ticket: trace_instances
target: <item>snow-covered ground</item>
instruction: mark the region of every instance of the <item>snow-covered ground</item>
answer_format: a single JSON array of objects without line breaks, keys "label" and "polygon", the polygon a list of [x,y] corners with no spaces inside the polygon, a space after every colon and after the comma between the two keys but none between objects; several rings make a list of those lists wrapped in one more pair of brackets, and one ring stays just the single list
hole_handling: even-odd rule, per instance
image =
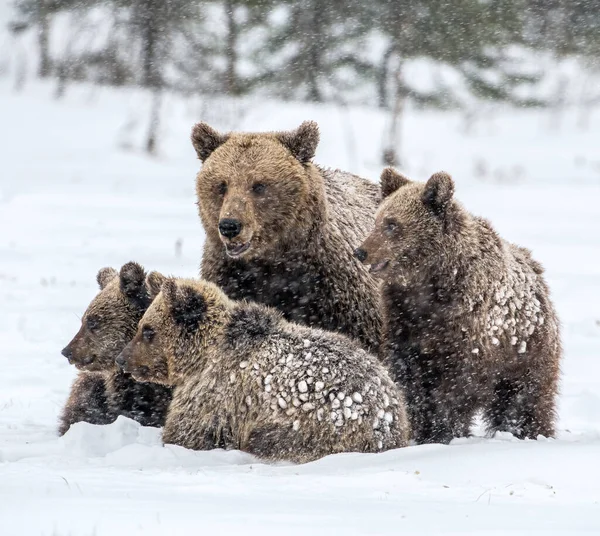
[{"label": "snow-covered ground", "polygon": [[159,156],[151,159],[139,151],[146,128],[148,98],[144,93],[69,87],[65,100],[53,100],[53,85],[27,84],[23,93],[15,93],[10,82],[0,79],[0,412],[0,536],[34,535],[233,534],[566,534],[600,532],[600,152],[600,110],[583,118],[578,112],[488,111],[469,124],[459,114],[409,111],[404,130],[404,170],[421,180],[440,168],[453,173],[458,185],[457,195],[471,211],[489,217],[503,236],[529,247],[544,265],[562,321],[565,351],[558,440],[516,441],[510,437],[458,439],[451,444],[412,447],[377,455],[337,455],[306,465],[266,465],[240,452],[193,452],[161,444],[159,432],[122,419],[107,428],[78,424],[63,438],[56,438],[56,421],[75,373],[59,352],[78,328],[80,315],[96,292],[95,274],[100,267],[137,260],[149,268],[179,275],[197,275],[203,236],[194,201],[194,174],[198,167],[188,136],[193,122],[204,118],[217,127],[260,130],[290,128],[309,118],[319,121],[323,137],[315,161],[377,179],[384,117],[375,110],[248,101],[239,102],[165,99]]}]

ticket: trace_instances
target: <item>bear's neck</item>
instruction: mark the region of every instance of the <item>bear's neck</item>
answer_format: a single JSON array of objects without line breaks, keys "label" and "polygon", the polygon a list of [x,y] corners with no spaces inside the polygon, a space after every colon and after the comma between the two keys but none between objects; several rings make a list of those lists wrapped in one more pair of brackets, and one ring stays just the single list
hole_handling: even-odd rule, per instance
[{"label": "bear's neck", "polygon": [[284,262],[316,259],[322,246],[323,238],[330,235],[330,227],[326,188],[321,170],[313,164],[309,164],[305,167],[309,185],[306,203],[302,210],[298,215],[291,235],[284,238],[272,258],[277,260],[285,258]]},{"label": "bear's neck", "polygon": [[415,329],[422,325],[429,325],[441,318],[452,305],[455,298],[458,285],[457,281],[453,281],[448,277],[438,277],[434,275],[417,282],[413,281],[407,284],[399,282],[395,283],[383,283],[382,288],[382,302],[385,314],[386,330],[390,336],[401,326],[410,326]]},{"label": "bear's neck", "polygon": [[225,307],[207,318],[204,328],[195,328],[189,331],[184,331],[170,343],[167,352],[174,357],[169,366],[169,382],[173,387],[180,386],[202,375],[206,369],[211,363],[222,358],[220,350],[223,345],[225,327],[229,322],[231,315],[230,307]]},{"label": "bear's neck", "polygon": [[483,300],[489,291],[488,284],[503,271],[503,254],[504,244],[486,221],[469,217],[460,228],[447,242],[438,257],[411,270],[405,279],[396,278],[382,283],[382,302],[384,310],[385,331],[388,338],[394,339],[400,332],[404,338],[409,332],[415,334],[422,330],[429,330],[436,324],[442,325],[453,319],[472,315],[472,305]]}]

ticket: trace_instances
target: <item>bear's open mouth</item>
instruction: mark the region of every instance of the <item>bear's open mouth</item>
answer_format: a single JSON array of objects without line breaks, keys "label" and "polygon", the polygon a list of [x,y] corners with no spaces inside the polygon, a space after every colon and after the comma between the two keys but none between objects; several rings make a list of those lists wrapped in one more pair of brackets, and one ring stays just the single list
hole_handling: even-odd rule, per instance
[{"label": "bear's open mouth", "polygon": [[238,257],[250,248],[250,242],[239,244],[226,244],[226,250],[227,254],[231,257]]},{"label": "bear's open mouth", "polygon": [[77,368],[81,370],[85,370],[86,368],[94,363],[95,357],[96,356],[87,356],[85,357],[79,361],[71,360],[69,360],[69,363],[74,364]]},{"label": "bear's open mouth", "polygon": [[370,267],[370,272],[373,273],[377,273],[382,271],[388,266],[389,262],[389,260],[384,260],[380,262],[375,264],[371,264]]}]

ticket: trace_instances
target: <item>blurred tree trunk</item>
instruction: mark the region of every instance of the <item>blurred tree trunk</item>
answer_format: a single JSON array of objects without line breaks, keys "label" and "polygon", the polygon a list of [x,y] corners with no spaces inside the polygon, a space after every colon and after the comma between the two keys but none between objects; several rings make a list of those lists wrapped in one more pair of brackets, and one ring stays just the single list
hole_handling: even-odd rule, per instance
[{"label": "blurred tree trunk", "polygon": [[49,48],[50,16],[46,4],[47,0],[38,0],[38,15],[39,19],[38,36],[38,43],[40,55],[40,61],[38,71],[38,76],[41,78],[47,78],[51,73],[51,62]]},{"label": "blurred tree trunk", "polygon": [[160,22],[157,18],[159,9],[157,9],[156,3],[162,0],[150,0],[146,4],[141,18],[142,64],[142,86],[150,88],[157,88],[161,86],[161,79],[158,54],[158,46],[160,37],[159,32],[159,26]]},{"label": "blurred tree trunk", "polygon": [[146,145],[146,151],[151,155],[156,155],[157,149],[158,132],[160,124],[160,111],[162,100],[162,94],[159,88],[153,92],[150,113],[150,121],[148,135]]},{"label": "blurred tree trunk", "polygon": [[226,90],[229,95],[236,95],[241,94],[236,72],[237,60],[237,45],[239,30],[236,24],[235,17],[235,0],[225,0],[224,6],[227,20],[226,55]]},{"label": "blurred tree trunk", "polygon": [[142,86],[154,88],[158,86],[157,66],[156,55],[156,32],[151,21],[144,28],[142,36]]},{"label": "blurred tree trunk", "polygon": [[315,47],[311,47],[309,55],[310,66],[307,74],[308,76],[308,88],[309,92],[308,99],[314,102],[322,102],[323,100],[319,86],[318,79],[320,68],[319,54]]},{"label": "blurred tree trunk", "polygon": [[384,165],[397,167],[401,165],[401,143],[402,123],[404,115],[406,99],[406,90],[403,82],[402,63],[400,60],[394,68],[394,81],[395,93],[390,115],[389,129],[384,143],[383,158]]},{"label": "blurred tree trunk", "polygon": [[381,66],[377,77],[378,93],[378,106],[381,108],[387,108],[388,104],[388,86],[390,62],[395,49],[395,45],[391,45],[385,52],[383,56]]},{"label": "blurred tree trunk", "polygon": [[327,52],[322,49],[322,37],[321,32],[324,32],[323,23],[324,13],[323,13],[325,6],[317,0],[307,14],[310,20],[306,29],[307,33],[308,57],[308,70],[307,74],[308,92],[308,99],[314,102],[323,102],[323,97],[319,85],[319,76],[322,72],[322,66],[321,55]]},{"label": "blurred tree trunk", "polygon": [[15,46],[16,53],[15,54],[15,60],[16,64],[15,73],[15,82],[14,87],[15,91],[20,91],[24,88],[27,76],[27,54],[23,47],[21,43],[19,42],[18,46]]}]

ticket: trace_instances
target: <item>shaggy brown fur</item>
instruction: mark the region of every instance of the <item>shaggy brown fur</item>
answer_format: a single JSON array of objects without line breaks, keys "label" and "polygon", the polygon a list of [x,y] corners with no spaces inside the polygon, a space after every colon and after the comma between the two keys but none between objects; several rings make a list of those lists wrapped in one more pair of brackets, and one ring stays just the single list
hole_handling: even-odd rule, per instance
[{"label": "shaggy brown fur", "polygon": [[454,184],[449,175],[437,172],[426,184],[412,182],[389,168],[381,176],[382,192],[385,198],[378,212],[374,230],[357,253],[382,280],[386,349],[386,355],[399,383],[405,388],[411,423],[418,442],[448,442],[452,437],[467,435],[476,410],[482,409],[489,433],[508,431],[520,438],[553,435],[561,353],[559,325],[540,266],[527,250],[502,240],[486,220],[472,216],[453,198]]},{"label": "shaggy brown fur", "polygon": [[106,387],[103,375],[99,373],[87,372],[82,371],[77,376],[71,388],[70,394],[61,416],[58,432],[61,436],[65,434],[72,424],[79,422],[87,422],[95,424],[109,424],[114,419],[111,419],[106,394]]},{"label": "shaggy brown fur", "polygon": [[88,307],[82,319],[82,327],[62,353],[81,371],[73,384],[69,398],[60,419],[59,434],[63,435],[73,423],[83,421],[95,424],[106,424],[112,422],[121,414],[148,426],[162,426],[171,394],[170,389],[152,384],[143,384],[135,381],[116,366],[115,359],[135,334],[138,322],[151,302],[151,291],[145,282],[145,272],[141,266],[132,262],[123,266],[119,275],[113,268],[105,268],[99,271],[97,278],[101,290]]},{"label": "shaggy brown fur", "polygon": [[194,449],[229,448],[240,449],[266,459],[305,462],[336,452],[377,452],[406,445],[409,435],[403,396],[379,361],[342,335],[289,323],[283,319],[279,311],[254,303],[231,301],[216,285],[203,281],[169,279],[165,282],[160,293],[140,322],[137,334],[119,358],[136,379],[176,386],[163,433],[163,441]]},{"label": "shaggy brown fur", "polygon": [[[220,134],[204,123],[196,124],[191,139],[203,166],[196,179],[199,211],[206,234],[201,271],[202,278],[219,285],[231,299],[247,299],[278,308],[288,320],[345,334],[359,340],[366,349],[376,351],[380,340],[381,322],[377,285],[366,269],[352,257],[352,252],[364,238],[373,220],[380,196],[377,186],[362,178],[339,171],[324,170],[311,163],[319,138],[318,126],[313,122],[305,122],[296,131],[275,133],[242,133]],[[219,228],[223,223],[235,226],[233,231],[220,232]]]}]

